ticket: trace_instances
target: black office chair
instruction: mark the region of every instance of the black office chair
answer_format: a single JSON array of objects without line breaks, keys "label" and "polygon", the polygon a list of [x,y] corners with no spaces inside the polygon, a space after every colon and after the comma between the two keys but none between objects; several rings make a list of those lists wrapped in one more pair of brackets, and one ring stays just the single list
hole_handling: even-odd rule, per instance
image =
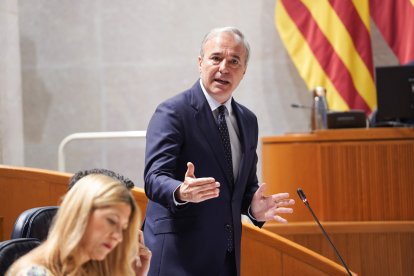
[{"label": "black office chair", "polygon": [[4,275],[8,269],[13,263],[16,260],[20,257],[24,255],[39,245],[40,241],[36,239],[32,238],[21,238],[17,239],[8,240],[0,242],[0,275]]},{"label": "black office chair", "polygon": [[35,238],[41,241],[46,240],[50,226],[55,215],[59,207],[57,206],[43,206],[45,207],[40,207],[29,209],[23,212],[17,219],[14,225],[12,232],[11,239],[22,238]]}]

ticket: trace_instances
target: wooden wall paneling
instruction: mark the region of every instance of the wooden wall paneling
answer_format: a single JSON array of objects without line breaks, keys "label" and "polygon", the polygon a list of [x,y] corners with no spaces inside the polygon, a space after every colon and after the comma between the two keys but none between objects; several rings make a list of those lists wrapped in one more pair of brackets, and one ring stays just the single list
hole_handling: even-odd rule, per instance
[{"label": "wooden wall paneling", "polygon": [[0,241],[4,240],[3,227],[3,217],[0,217]]},{"label": "wooden wall paneling", "polygon": [[60,198],[67,190],[67,185],[71,174],[39,169],[13,167],[0,165],[0,216],[4,217],[3,231],[5,239],[9,238],[15,221],[22,212],[30,208],[49,205],[58,205]]},{"label": "wooden wall paneling", "polygon": [[[362,222],[354,221],[352,222],[322,222],[328,234],[343,258],[351,270],[361,275],[411,275],[414,262],[414,221],[378,221]],[[316,252],[340,264],[340,260],[338,259],[329,243],[323,235],[316,223],[307,222],[295,223],[284,225],[273,223],[265,224],[265,229],[284,237]]]},{"label": "wooden wall paneling", "polygon": [[320,145],[322,173],[322,187],[321,192],[324,196],[322,203],[324,212],[322,219],[331,221],[354,220],[399,220],[414,219],[414,201],[410,200],[411,196],[414,192],[414,143],[407,141],[375,142],[359,142],[325,143]]},{"label": "wooden wall paneling", "polygon": [[402,272],[403,271],[410,271],[412,272],[414,264],[414,255],[413,251],[414,245],[414,235],[411,233],[401,233],[399,242],[401,246],[401,256],[403,256],[404,257],[400,259]]},{"label": "wooden wall paneling", "polygon": [[[296,192],[297,188],[301,187],[309,198],[313,199],[312,206],[316,212],[320,213],[322,209],[319,207],[322,205],[321,198],[322,195],[317,191],[321,190],[320,172],[319,165],[320,166],[318,150],[316,143],[291,144],[287,143],[273,144],[274,143],[265,145],[266,148],[262,154],[263,161],[262,166],[264,182],[268,184],[267,194],[283,192],[288,192],[292,198],[298,201],[299,199]],[[309,220],[310,216],[307,210],[296,208],[294,214],[285,216],[290,221],[300,221]]]}]

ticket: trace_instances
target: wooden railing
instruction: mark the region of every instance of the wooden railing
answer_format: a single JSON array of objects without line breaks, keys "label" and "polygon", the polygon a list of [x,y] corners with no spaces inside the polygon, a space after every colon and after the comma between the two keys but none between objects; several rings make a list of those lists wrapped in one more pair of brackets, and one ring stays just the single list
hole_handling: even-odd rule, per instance
[{"label": "wooden railing", "polygon": [[[241,260],[241,272],[242,276],[269,275],[347,275],[344,268],[332,261],[302,246],[269,231],[257,228],[248,223],[243,222],[243,230]],[[29,208],[48,205],[56,205],[67,190],[67,185],[71,174],[31,168],[20,168],[0,165],[0,217],[4,217],[3,226],[3,239],[9,239],[14,222],[20,213]],[[147,199],[143,189],[136,187],[131,191],[143,215],[145,214]]]},{"label": "wooden railing", "polygon": [[272,232],[244,223],[243,225],[241,263],[241,276],[272,275],[349,275],[343,267],[315,252]]}]

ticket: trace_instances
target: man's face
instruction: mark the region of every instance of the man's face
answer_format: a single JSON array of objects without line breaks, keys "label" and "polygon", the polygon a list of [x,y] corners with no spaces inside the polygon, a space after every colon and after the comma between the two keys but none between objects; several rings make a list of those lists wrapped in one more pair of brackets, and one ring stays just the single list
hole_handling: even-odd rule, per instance
[{"label": "man's face", "polygon": [[199,62],[200,77],[204,86],[209,94],[217,101],[220,103],[224,103],[231,97],[232,93],[236,88],[244,76],[246,69],[246,49],[242,43],[230,33],[221,33],[206,42],[204,46],[204,56],[198,58]]}]

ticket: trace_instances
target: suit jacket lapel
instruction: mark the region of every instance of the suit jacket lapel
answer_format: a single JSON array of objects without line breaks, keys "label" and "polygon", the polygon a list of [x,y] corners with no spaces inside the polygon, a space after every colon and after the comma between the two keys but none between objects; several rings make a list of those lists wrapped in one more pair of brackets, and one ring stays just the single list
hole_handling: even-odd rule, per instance
[{"label": "suit jacket lapel", "polygon": [[221,169],[227,180],[229,187],[232,188],[230,176],[226,172],[226,162],[224,156],[224,149],[219,133],[218,128],[210,107],[204,95],[198,82],[191,88],[191,104],[195,110],[195,117],[197,124],[203,135],[209,144],[212,151]]}]

